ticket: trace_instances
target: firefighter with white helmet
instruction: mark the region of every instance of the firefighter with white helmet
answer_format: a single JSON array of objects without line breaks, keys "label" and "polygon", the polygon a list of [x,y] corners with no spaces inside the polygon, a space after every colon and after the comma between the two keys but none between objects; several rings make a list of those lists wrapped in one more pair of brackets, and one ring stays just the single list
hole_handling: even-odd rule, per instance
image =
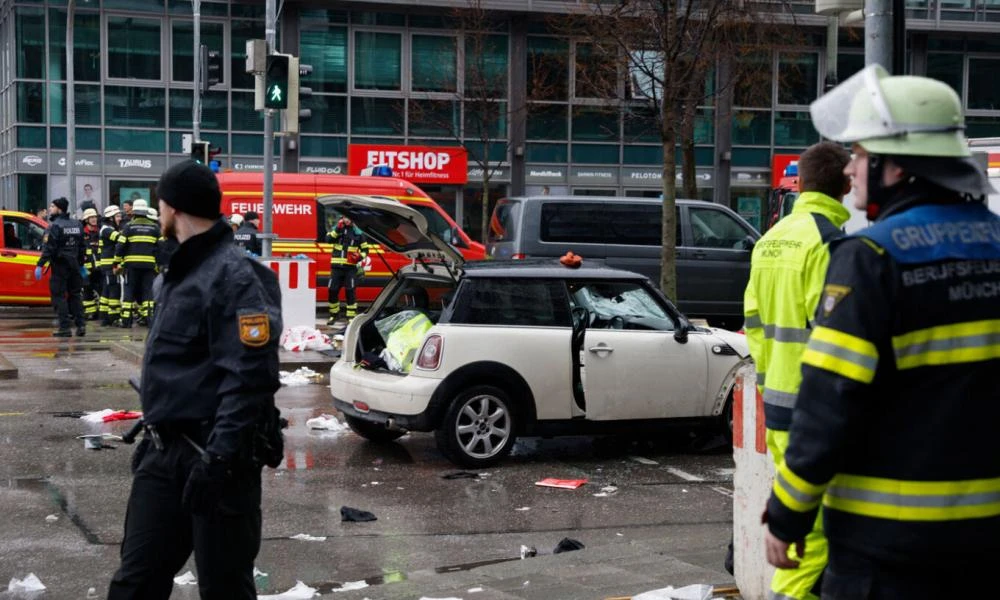
[{"label": "firefighter with white helmet", "polygon": [[160,236],[160,227],[148,217],[149,206],[145,199],[139,198],[133,202],[133,218],[122,229],[116,252],[116,264],[123,265],[125,274],[121,324],[123,328],[130,328],[134,318],[138,318],[139,325],[146,325],[153,310],[154,300],[152,296],[153,281],[155,277],[157,241]]},{"label": "firefighter with white helmet", "polygon": [[99,232],[98,255],[96,274],[101,280],[102,285],[99,303],[99,313],[101,324],[107,326],[112,324],[119,318],[121,307],[121,287],[119,275],[114,272],[116,246],[119,239],[119,232],[122,214],[118,206],[110,205],[104,209],[103,218]]},{"label": "firefighter with white helmet", "polygon": [[82,293],[82,303],[85,320],[96,320],[98,316],[98,308],[102,283],[101,279],[96,273],[99,251],[99,232],[98,213],[95,208],[87,208],[83,211],[82,220],[85,248],[85,265],[89,272],[89,276],[84,282]]},{"label": "firefighter with white helmet", "polygon": [[960,99],[946,84],[925,77],[891,76],[874,64],[812,104],[815,128],[826,138],[853,145],[854,155],[844,172],[853,178],[856,202],[876,223],[871,227],[835,243],[814,326],[802,360],[802,377],[784,462],[778,468],[766,515],[768,561],[781,568],[792,568],[822,502],[830,561],[823,579],[823,598],[954,598],[970,572],[993,567],[1000,556],[1000,455],[995,446],[996,423],[1000,421],[1000,390],[994,375],[1000,367],[1000,218],[984,205],[984,196],[991,191],[985,172],[969,158]]}]

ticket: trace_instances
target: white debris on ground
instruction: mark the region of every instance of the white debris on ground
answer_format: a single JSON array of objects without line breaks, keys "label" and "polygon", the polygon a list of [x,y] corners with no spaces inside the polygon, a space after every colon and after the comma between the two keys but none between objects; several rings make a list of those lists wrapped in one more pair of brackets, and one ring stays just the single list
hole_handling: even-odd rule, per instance
[{"label": "white debris on ground", "polygon": [[648,591],[632,597],[632,600],[711,600],[714,589],[712,585],[702,584],[695,584],[676,589],[672,586],[655,590]]},{"label": "white debris on ground", "polygon": [[22,579],[12,578],[11,579],[8,586],[8,592],[17,593],[21,593],[41,591],[46,589],[46,587],[34,573],[30,573]]},{"label": "white debris on ground", "polygon": [[320,595],[317,589],[309,586],[305,584],[301,581],[297,581],[296,585],[285,592],[273,595],[258,595],[256,600],[306,600]]},{"label": "white debris on ground", "polygon": [[306,541],[324,541],[328,538],[325,536],[313,536],[305,533],[301,533],[290,537],[290,539]]},{"label": "white debris on ground", "polygon": [[262,571],[255,566],[254,568],[253,575],[254,578],[261,577],[267,577],[268,575],[269,574]]},{"label": "white debris on ground", "polygon": [[616,494],[618,490],[617,486],[609,485],[601,488],[600,492],[592,494],[595,497],[607,497]]},{"label": "white debris on ground", "polygon": [[56,514],[51,514],[47,516],[46,515],[45,520],[46,522],[51,523],[57,522],[59,518]]},{"label": "white debris on ground", "polygon": [[178,576],[174,578],[174,583],[178,585],[193,585],[197,584],[197,580],[195,575],[189,570],[182,575]]},{"label": "white debris on ground", "polygon": [[306,425],[311,429],[338,432],[349,429],[348,425],[338,420],[335,416],[327,414],[323,414],[318,417],[311,418],[306,421]]},{"label": "white debris on ground", "polygon": [[291,387],[308,385],[314,383],[319,383],[322,379],[322,375],[307,367],[301,367],[293,372],[279,371],[280,384]]},{"label": "white debris on ground", "polygon": [[307,350],[328,350],[333,349],[330,338],[319,330],[305,326],[297,326],[289,328],[282,333],[279,342],[282,348],[288,351],[297,352]]},{"label": "white debris on ground", "polygon": [[344,592],[353,590],[362,589],[368,587],[368,585],[365,581],[361,580],[360,581],[344,582],[339,588],[335,588],[331,591],[336,592]]},{"label": "white debris on ground", "polygon": [[92,423],[104,423],[103,418],[115,412],[113,409],[107,408],[99,411],[88,412],[79,419]]}]

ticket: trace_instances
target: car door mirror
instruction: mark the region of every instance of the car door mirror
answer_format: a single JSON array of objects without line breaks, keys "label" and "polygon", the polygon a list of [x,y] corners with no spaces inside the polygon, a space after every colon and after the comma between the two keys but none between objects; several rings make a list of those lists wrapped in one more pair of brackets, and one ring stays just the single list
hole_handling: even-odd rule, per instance
[{"label": "car door mirror", "polygon": [[686,317],[679,315],[677,326],[674,331],[674,338],[677,343],[686,344],[688,340],[688,333],[693,327]]},{"label": "car door mirror", "polygon": [[748,235],[742,240],[742,249],[749,251],[752,250],[755,245],[756,241],[752,236]]},{"label": "car door mirror", "polygon": [[467,248],[467,246],[463,240],[461,236],[457,227],[452,227],[449,231],[450,238],[449,243],[456,247],[461,248]]}]

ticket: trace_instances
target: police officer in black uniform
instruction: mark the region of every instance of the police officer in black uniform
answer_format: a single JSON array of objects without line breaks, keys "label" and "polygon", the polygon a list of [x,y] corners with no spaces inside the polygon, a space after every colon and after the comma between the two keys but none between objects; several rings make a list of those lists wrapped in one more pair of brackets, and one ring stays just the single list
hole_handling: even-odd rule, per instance
[{"label": "police officer in black uniform", "polygon": [[259,215],[253,211],[248,211],[243,215],[244,221],[235,232],[234,237],[235,243],[242,248],[258,256],[262,254],[262,245],[258,236],[259,230]]},{"label": "police officer in black uniform", "polygon": [[166,270],[144,356],[141,391],[146,433],[133,459],[134,482],[128,504],[120,567],[111,581],[108,599],[165,600],[170,596],[175,575],[194,550],[201,598],[256,599],[253,569],[261,538],[261,468],[254,444],[263,418],[273,411],[273,395],[279,387],[277,342],[281,331],[280,290],[274,273],[243,255],[232,243],[232,231],[220,214],[221,193],[213,172],[195,161],[184,161],[163,172],[158,187],[162,233],[181,242]]},{"label": "police officer in black uniform", "polygon": [[51,222],[43,238],[43,250],[34,270],[35,280],[41,280],[43,268],[47,266],[51,269],[49,284],[52,304],[57,314],[59,329],[52,334],[57,337],[71,337],[71,320],[75,322],[77,336],[85,336],[85,321],[81,295],[84,278],[88,275],[84,265],[86,249],[81,221],[70,218],[68,214],[68,199],[61,197],[53,200],[50,209]]}]

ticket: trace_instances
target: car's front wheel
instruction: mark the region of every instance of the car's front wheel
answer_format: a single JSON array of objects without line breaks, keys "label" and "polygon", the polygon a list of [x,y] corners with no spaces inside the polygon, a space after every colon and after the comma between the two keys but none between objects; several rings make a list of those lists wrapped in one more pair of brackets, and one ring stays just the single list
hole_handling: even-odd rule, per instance
[{"label": "car's front wheel", "polygon": [[406,431],[385,428],[385,426],[348,415],[344,415],[346,422],[351,430],[367,440],[378,443],[386,443],[394,441],[407,433]]},{"label": "car's front wheel", "polygon": [[515,418],[509,396],[503,389],[490,385],[477,385],[461,392],[451,402],[440,425],[434,432],[438,448],[452,462],[468,468],[482,468],[496,463],[509,453],[515,440]]}]

